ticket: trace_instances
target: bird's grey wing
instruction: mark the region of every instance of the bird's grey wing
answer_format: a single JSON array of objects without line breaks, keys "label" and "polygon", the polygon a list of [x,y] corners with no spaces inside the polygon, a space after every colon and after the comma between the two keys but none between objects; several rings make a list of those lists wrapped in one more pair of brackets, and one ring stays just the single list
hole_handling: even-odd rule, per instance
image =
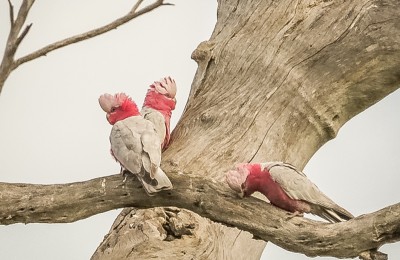
[{"label": "bird's grey wing", "polygon": [[320,214],[326,219],[332,222],[347,220],[354,217],[351,213],[338,205],[318,189],[318,187],[308,179],[304,173],[298,170],[293,165],[282,163],[275,163],[269,167],[269,171],[273,180],[278,183],[291,198],[294,199],[306,201],[320,207],[323,210],[319,210]]},{"label": "bird's grey wing", "polygon": [[298,170],[293,166],[289,164],[276,164],[269,168],[272,179],[279,184],[288,195],[290,197],[293,199],[306,201],[323,207],[330,208],[337,206],[337,204],[319,190],[317,186],[308,179],[305,174]]},{"label": "bird's grey wing", "polygon": [[146,172],[150,174],[150,178],[153,179],[157,172],[157,168],[160,166],[161,160],[161,144],[153,123],[141,117],[137,117],[133,118],[129,118],[125,123],[131,126],[131,129],[134,129],[140,136],[140,142],[142,149],[141,160],[141,164]]},{"label": "bird's grey wing", "polygon": [[113,126],[110,137],[111,148],[114,156],[120,163],[126,169],[135,174],[140,173],[142,165],[142,155],[143,149],[140,137],[140,134],[139,134],[128,127],[123,121],[119,121]]},{"label": "bird's grey wing", "polygon": [[160,143],[163,143],[166,135],[166,130],[165,119],[163,115],[158,111],[154,109],[146,107],[144,107],[141,111],[142,116],[147,120],[151,122],[152,122],[159,137]]},{"label": "bird's grey wing", "polygon": [[147,131],[141,134],[141,142],[143,146],[142,162],[144,167],[146,171],[150,173],[150,178],[154,178],[159,166],[160,166],[161,160],[161,145],[159,141],[157,133],[151,131]]},{"label": "bird's grey wing", "polygon": [[261,164],[261,168],[263,169],[267,168],[268,172],[272,167],[279,166],[286,167],[293,170],[298,174],[307,178],[307,177],[303,172],[298,170],[296,167],[291,164],[279,161],[270,161],[272,162],[259,163]]}]

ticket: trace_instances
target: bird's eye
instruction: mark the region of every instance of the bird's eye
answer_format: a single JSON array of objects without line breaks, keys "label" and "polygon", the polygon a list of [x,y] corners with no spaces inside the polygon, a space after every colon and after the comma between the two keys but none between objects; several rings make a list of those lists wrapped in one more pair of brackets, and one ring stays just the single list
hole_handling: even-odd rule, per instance
[{"label": "bird's eye", "polygon": [[116,108],[117,107],[112,107],[110,111],[111,112],[115,112]]}]

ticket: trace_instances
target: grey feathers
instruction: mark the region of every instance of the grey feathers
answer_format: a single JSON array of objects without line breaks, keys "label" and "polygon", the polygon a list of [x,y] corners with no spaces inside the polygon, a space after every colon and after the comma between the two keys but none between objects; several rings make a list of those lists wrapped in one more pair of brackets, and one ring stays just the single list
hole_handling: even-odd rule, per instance
[{"label": "grey feathers", "polygon": [[162,190],[171,189],[172,185],[165,173],[160,169],[161,157],[161,146],[159,137],[153,124],[149,121],[140,116],[131,116],[114,124],[110,137],[111,147],[113,154],[123,167],[137,176],[141,180],[144,187],[149,194]]},{"label": "grey feathers", "polygon": [[304,173],[298,170],[293,166],[289,164],[280,162],[273,162],[262,165],[269,170],[272,179],[281,186],[290,198],[297,200],[301,200],[310,203],[312,213],[320,216],[331,222],[336,222],[346,220],[353,218],[353,215],[338,205],[318,189],[318,187],[308,179]]}]

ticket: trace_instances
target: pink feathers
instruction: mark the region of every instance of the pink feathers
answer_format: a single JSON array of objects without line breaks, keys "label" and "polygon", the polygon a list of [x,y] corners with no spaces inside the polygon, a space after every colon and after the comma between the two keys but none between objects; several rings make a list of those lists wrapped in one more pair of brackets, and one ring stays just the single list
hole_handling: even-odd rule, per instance
[{"label": "pink feathers", "polygon": [[242,195],[249,196],[256,191],[258,191],[265,195],[272,204],[280,208],[293,213],[311,213],[319,216],[331,222],[338,222],[351,219],[354,216],[346,210],[335,203],[323,193],[307,178],[305,174],[298,170],[292,165],[281,162],[268,162],[264,163],[241,164],[237,166],[235,170],[229,171],[226,176],[226,180],[231,188]]},{"label": "pink feathers", "polygon": [[124,93],[118,93],[114,95],[115,96],[106,93],[99,97],[99,103],[102,109],[107,113],[106,117],[109,123],[113,125],[117,122],[131,116],[135,116],[140,115],[139,111],[135,102],[128,96]]},{"label": "pink feathers", "polygon": [[102,95],[99,99],[100,106],[107,114],[107,119],[110,124],[114,125],[115,123],[128,117],[142,114],[145,119],[153,123],[160,138],[161,145],[164,151],[170,142],[170,120],[172,112],[175,108],[176,102],[175,98],[177,90],[175,81],[170,77],[165,77],[159,81],[155,81],[150,87],[146,95],[141,113],[140,114],[135,103],[131,99],[131,98],[124,93],[118,93],[114,95],[106,94]]},{"label": "pink feathers", "polygon": [[154,110],[162,115],[164,123],[164,127],[159,127],[159,121],[157,116],[151,114],[154,112],[149,112],[145,113],[144,117],[154,123],[158,129],[158,131],[162,131],[166,133],[159,133],[163,136],[162,145],[163,150],[167,149],[170,139],[170,120],[172,112],[175,108],[176,102],[175,98],[177,89],[175,81],[170,77],[166,77],[158,81],[154,82],[150,87],[145,98],[143,109],[149,108]]},{"label": "pink feathers", "polygon": [[175,98],[177,89],[176,88],[176,84],[174,80],[170,77],[169,76],[162,79],[159,81],[155,81],[151,86],[150,84],[150,88],[152,88],[159,93],[171,99],[173,99]]},{"label": "pink feathers", "polygon": [[245,196],[244,195],[244,185],[246,181],[249,174],[249,169],[248,171],[247,167],[242,167],[243,164],[241,164],[236,166],[235,170],[230,170],[226,175],[226,181],[231,189],[235,191],[240,194],[241,197]]}]

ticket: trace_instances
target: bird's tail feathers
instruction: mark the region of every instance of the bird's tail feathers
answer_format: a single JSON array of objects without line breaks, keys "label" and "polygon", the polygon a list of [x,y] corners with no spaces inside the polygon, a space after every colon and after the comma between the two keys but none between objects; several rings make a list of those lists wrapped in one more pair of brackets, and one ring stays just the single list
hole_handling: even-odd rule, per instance
[{"label": "bird's tail feathers", "polygon": [[146,171],[144,175],[137,175],[138,179],[141,181],[142,185],[146,192],[149,196],[153,196],[156,193],[163,190],[169,190],[173,189],[173,186],[171,182],[163,170],[159,167],[158,168],[153,178],[149,177],[151,176]]},{"label": "bird's tail feathers", "polygon": [[321,214],[321,217],[332,223],[334,223],[346,221],[352,219],[353,217],[351,214],[346,211],[348,214],[344,214],[344,212],[340,212],[333,209],[324,208]]}]

